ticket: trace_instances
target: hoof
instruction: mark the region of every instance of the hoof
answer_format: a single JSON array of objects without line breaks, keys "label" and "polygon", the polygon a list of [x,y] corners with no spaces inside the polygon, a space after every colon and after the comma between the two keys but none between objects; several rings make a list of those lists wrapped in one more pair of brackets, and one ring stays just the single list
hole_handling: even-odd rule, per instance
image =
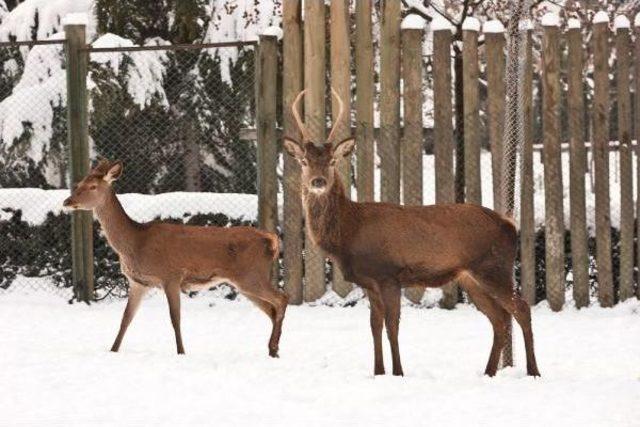
[{"label": "hoof", "polygon": [[279,358],[278,350],[277,349],[275,350],[269,350],[269,356],[273,358]]},{"label": "hoof", "polygon": [[401,370],[397,372],[395,371],[393,372],[393,376],[404,376],[404,374],[402,370]]},{"label": "hoof", "polygon": [[383,369],[381,370],[374,370],[374,376],[385,375],[385,370]]}]

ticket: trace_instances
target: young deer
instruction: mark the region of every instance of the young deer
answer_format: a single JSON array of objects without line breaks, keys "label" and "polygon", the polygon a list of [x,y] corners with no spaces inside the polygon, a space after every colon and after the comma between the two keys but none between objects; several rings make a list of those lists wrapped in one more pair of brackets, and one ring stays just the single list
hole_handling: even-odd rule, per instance
[{"label": "young deer", "polygon": [[111,184],[122,175],[123,163],[103,160],[74,188],[70,197],[64,201],[64,207],[70,209],[93,210],[111,246],[119,255],[122,271],[130,283],[129,295],[119,331],[111,350],[118,351],[125,333],[137,310],[144,294],[151,287],[163,288],[167,298],[178,354],[184,354],[180,325],[180,292],[207,288],[221,282],[230,283],[269,316],[272,322],[272,331],[268,346],[270,357],[277,357],[280,334],[287,304],[287,296],[273,288],[270,283],[272,264],[278,253],[278,236],[250,227],[234,227],[230,228],[189,226],[159,222],[137,223],[128,216],[119,201]]},{"label": "young deer", "polygon": [[[371,309],[371,327],[374,344],[374,375],[385,374],[382,352],[382,330],[385,323],[392,354],[394,375],[403,375],[398,340],[401,294],[401,288],[411,286],[438,287],[455,280],[467,291],[478,309],[488,317],[494,332],[493,344],[485,372],[489,377],[496,374],[500,353],[506,342],[508,323],[512,314],[523,329],[526,352],[528,375],[539,376],[535,357],[529,305],[514,292],[512,277],[517,245],[516,230],[512,221],[487,208],[469,204],[454,204],[410,207],[383,203],[356,203],[348,199],[335,164],[350,156],[356,144],[352,136],[332,146],[333,129],[324,144],[316,144],[310,139],[298,113],[297,105],[305,91],[301,91],[292,105],[292,112],[303,137],[302,143],[285,136],[283,148],[300,163],[302,170],[302,195],[307,225],[311,238],[340,268],[346,280],[356,283],[367,291]],[[340,107],[339,118],[344,113],[340,97],[332,90]]]}]

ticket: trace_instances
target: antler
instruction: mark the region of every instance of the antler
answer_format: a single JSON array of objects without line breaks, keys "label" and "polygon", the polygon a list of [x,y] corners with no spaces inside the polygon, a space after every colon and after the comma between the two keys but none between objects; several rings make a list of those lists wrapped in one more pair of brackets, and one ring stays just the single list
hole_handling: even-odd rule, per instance
[{"label": "antler", "polygon": [[296,97],[292,105],[292,112],[293,116],[302,135],[303,139],[307,141],[310,140],[307,130],[299,115],[298,105],[300,101],[306,92],[306,89],[300,92]]},{"label": "antler", "polygon": [[341,98],[337,92],[332,85],[331,89],[333,97],[334,95],[338,102],[339,110],[338,115],[334,123],[329,135],[326,139],[327,143],[331,142],[338,127],[341,123],[344,113],[344,106],[343,102]]}]

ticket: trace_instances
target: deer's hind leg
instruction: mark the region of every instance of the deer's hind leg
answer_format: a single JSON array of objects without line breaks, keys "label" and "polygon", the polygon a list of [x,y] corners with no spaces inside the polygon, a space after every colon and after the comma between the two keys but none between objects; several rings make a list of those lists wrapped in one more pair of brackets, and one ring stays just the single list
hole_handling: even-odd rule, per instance
[{"label": "deer's hind leg", "polygon": [[165,287],[165,292],[168,302],[171,320],[174,331],[176,343],[177,353],[180,354],[185,354],[181,333],[181,316],[180,286],[175,284],[170,284]]},{"label": "deer's hind leg", "polygon": [[473,277],[466,273],[458,277],[458,281],[467,292],[476,306],[489,320],[492,326],[494,335],[492,347],[485,371],[485,375],[492,377],[496,374],[502,350],[506,344],[508,323],[510,319],[510,314],[484,289],[480,285]]},{"label": "deer's hind leg", "polygon": [[535,356],[532,327],[531,322],[531,314],[529,305],[521,298],[517,294],[514,290],[513,279],[510,271],[505,270],[503,273],[495,272],[483,276],[478,278],[481,287],[492,296],[495,301],[505,310],[516,319],[523,332],[527,363],[527,374],[531,376],[540,376]]},{"label": "deer's hind leg", "polygon": [[278,354],[279,348],[279,342],[282,331],[282,326],[285,315],[288,302],[288,297],[282,292],[272,287],[269,281],[258,281],[260,282],[251,281],[249,285],[238,283],[238,290],[264,312],[268,315],[272,322],[272,332],[269,341],[269,356],[276,358],[280,356]]},{"label": "deer's hind leg", "polygon": [[147,288],[141,284],[130,281],[130,285],[127,303],[122,318],[118,334],[111,348],[111,352],[118,352],[125,334],[140,305],[142,298],[147,293]]}]

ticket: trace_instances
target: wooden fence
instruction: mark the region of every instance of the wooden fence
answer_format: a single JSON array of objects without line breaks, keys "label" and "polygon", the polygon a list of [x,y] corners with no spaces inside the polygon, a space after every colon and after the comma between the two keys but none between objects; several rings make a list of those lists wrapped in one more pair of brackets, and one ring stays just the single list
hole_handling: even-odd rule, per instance
[{"label": "wooden fence", "polygon": [[[623,26],[612,30],[607,22],[590,24],[593,57],[588,59],[584,32],[574,25],[565,31],[556,26],[538,26],[538,30],[528,30],[523,80],[524,100],[524,135],[519,157],[518,220],[520,225],[519,290],[527,301],[534,304],[541,294],[536,278],[544,284],[542,291],[553,311],[563,309],[569,272],[576,307],[588,306],[592,292],[604,307],[640,294],[633,268],[640,259],[634,261],[634,223],[633,158],[638,154],[632,143],[632,112],[640,120],[640,97],[635,97],[636,108],[632,108],[629,88],[640,91],[640,27],[635,28],[635,43],[630,29]],[[400,2],[381,2],[379,123],[381,130],[374,129],[374,53],[371,0],[356,0],[354,21],[349,20],[347,1],[333,1],[328,9],[320,2],[304,2],[306,21],[301,21],[301,0],[283,1],[282,73],[278,75],[275,54],[280,42],[275,36],[261,36],[258,121],[259,168],[275,170],[277,164],[276,103],[281,101],[283,133],[299,137],[289,108],[296,94],[305,87],[304,116],[318,142],[324,137],[329,91],[325,73],[353,112],[338,126],[343,136],[353,129],[358,142],[351,170],[342,171],[344,179],[351,180],[358,201],[372,201],[377,187],[374,177],[374,143],[380,160],[380,200],[396,203],[423,205],[423,174],[433,174],[436,204],[454,202],[454,139],[452,89],[452,30],[440,27],[434,31],[431,61],[433,101],[433,169],[423,167],[423,113],[425,73],[422,55],[425,30],[401,27]],[[503,128],[505,109],[505,33],[462,30],[464,98],[464,182],[467,203],[482,203],[482,177],[493,176],[494,207],[499,208]],[[294,305],[319,299],[329,287],[342,297],[353,289],[335,269],[330,279],[324,257],[304,233],[298,164],[284,155],[281,220],[278,226],[278,183],[273,172],[260,174],[260,226],[273,231],[280,229],[283,237],[284,287]],[[544,188],[535,187],[534,119],[542,120],[543,133],[541,155],[544,173]],[[614,74],[617,87],[617,145],[610,143],[610,101],[612,91],[610,73]],[[590,238],[588,222],[588,172],[594,177],[595,227]],[[610,158],[614,147],[617,153],[614,181],[619,182],[619,206],[611,206]],[[539,72],[542,85],[542,114],[535,118],[533,72]],[[458,300],[458,291],[452,283],[444,288],[441,305],[452,308]],[[619,248],[613,263],[612,214],[619,216]],[[487,116],[490,151],[482,149],[480,119]],[[536,225],[535,202],[544,194],[544,223]],[[593,99],[585,104],[584,89],[588,78],[593,84]],[[409,289],[405,295],[414,302],[421,301],[423,290]],[[491,155],[491,170],[482,169],[481,158]],[[592,144],[585,140],[585,127],[591,127]],[[538,235],[541,224],[544,229],[543,254]],[[591,256],[589,242],[595,240],[596,253]],[[282,87],[281,99],[276,99],[275,86]],[[616,53],[614,67],[609,67],[613,49]],[[351,76],[351,54],[354,58],[355,76]],[[587,76],[587,64],[593,64],[593,73]],[[636,138],[640,137],[640,126],[635,126]],[[535,270],[542,261],[546,268]],[[355,86],[353,103],[351,85]]]}]

